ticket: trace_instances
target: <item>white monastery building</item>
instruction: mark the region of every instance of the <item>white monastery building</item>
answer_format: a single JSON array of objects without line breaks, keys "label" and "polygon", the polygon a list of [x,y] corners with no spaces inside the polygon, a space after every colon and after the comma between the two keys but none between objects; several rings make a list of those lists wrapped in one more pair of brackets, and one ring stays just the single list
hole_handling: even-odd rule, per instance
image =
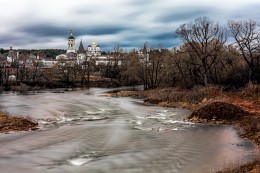
[{"label": "white monastery building", "polygon": [[[88,45],[87,49],[84,48],[82,40],[80,41],[79,48],[80,49],[76,50],[75,45],[75,37],[73,36],[73,32],[74,31],[70,30],[70,35],[68,38],[68,45],[67,49],[66,54],[62,54],[57,56],[56,57],[57,60],[62,59],[73,60],[73,59],[77,61],[77,63],[80,63],[86,60],[86,58],[95,58],[95,59],[97,62],[101,55],[100,46],[94,41],[89,45]],[[105,58],[104,56],[103,58]]]}]

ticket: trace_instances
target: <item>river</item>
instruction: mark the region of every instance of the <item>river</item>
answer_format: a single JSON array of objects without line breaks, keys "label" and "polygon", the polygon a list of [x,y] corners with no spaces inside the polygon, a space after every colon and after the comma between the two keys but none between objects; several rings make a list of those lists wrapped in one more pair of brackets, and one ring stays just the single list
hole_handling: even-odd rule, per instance
[{"label": "river", "polygon": [[1,93],[0,98],[0,109],[13,115],[24,116],[36,120],[39,124],[39,130],[35,131],[0,134],[0,173],[114,173],[204,173],[213,172],[222,168],[232,162],[236,162],[250,157],[254,149],[252,143],[247,140],[238,137],[235,130],[229,126],[216,126],[204,125],[183,121],[191,112],[185,109],[165,108],[144,104],[142,100],[130,98],[105,97],[100,95],[109,89],[92,88],[88,90],[83,90],[66,92],[46,91],[25,94],[11,93]]}]

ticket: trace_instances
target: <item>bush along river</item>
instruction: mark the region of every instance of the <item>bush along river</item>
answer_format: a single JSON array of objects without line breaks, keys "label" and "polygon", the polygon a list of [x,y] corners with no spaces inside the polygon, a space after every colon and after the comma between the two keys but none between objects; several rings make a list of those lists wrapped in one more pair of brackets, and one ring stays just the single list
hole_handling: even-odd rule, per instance
[{"label": "bush along river", "polygon": [[152,173],[206,173],[220,170],[230,163],[243,162],[250,158],[254,152],[254,146],[250,141],[239,138],[232,127],[224,125],[205,125],[188,122],[183,120],[192,113],[185,109],[165,108],[144,104],[142,100],[130,98],[110,97],[100,96],[110,90],[104,89],[91,88],[90,90],[67,91],[56,90],[22,94],[16,93],[1,93],[0,98],[0,110],[13,115],[28,117],[39,123],[39,129],[31,132],[18,132],[6,134],[0,134],[0,172],[25,173],[63,173],[67,172],[82,173]]}]

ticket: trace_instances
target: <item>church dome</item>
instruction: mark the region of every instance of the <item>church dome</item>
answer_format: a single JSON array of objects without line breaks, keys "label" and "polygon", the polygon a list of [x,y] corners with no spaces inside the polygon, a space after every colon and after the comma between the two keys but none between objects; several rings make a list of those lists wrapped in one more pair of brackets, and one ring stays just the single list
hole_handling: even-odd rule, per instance
[{"label": "church dome", "polygon": [[75,39],[74,36],[70,35],[68,39]]},{"label": "church dome", "polygon": [[70,30],[70,35],[68,39],[75,39],[73,35],[72,30]]}]

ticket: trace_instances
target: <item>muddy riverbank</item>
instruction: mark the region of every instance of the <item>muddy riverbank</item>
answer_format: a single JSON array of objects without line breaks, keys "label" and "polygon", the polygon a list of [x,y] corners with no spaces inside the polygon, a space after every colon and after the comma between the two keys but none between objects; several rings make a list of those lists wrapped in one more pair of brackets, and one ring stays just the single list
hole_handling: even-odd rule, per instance
[{"label": "muddy riverbank", "polygon": [[[156,104],[160,106],[165,107],[187,108],[193,111],[193,115],[188,118],[192,122],[208,124],[227,124],[233,126],[241,137],[250,139],[259,149],[260,141],[260,86],[253,85],[239,91],[227,92],[215,87],[199,87],[188,90],[177,88],[165,88],[143,91],[123,91],[112,94],[112,96],[135,97],[144,99],[146,103]],[[248,163],[234,166],[233,170],[239,170],[240,168],[244,170],[260,171],[259,160],[258,162],[259,155],[257,158]],[[226,171],[227,173],[232,171],[232,169],[226,169],[223,173]],[[219,119],[215,119],[220,115],[224,115]],[[226,115],[234,115],[230,117]]]}]

